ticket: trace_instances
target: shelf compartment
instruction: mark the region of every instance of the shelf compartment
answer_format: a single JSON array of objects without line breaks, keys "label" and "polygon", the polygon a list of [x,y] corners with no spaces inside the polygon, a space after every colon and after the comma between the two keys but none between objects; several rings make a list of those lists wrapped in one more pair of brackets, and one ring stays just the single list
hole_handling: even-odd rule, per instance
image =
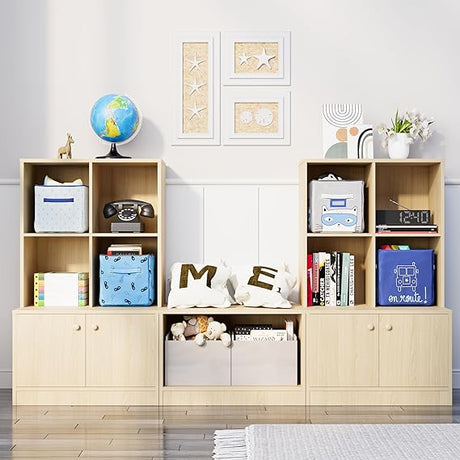
[{"label": "shelf compartment", "polygon": [[[444,306],[444,290],[442,287],[444,283],[443,249],[443,239],[430,237],[426,235],[424,237],[420,236],[416,237],[412,236],[381,235],[379,234],[376,238],[376,249],[379,249],[383,245],[408,245],[412,249],[434,249],[436,263],[435,282],[435,306]],[[392,308],[383,306],[380,308]]]},{"label": "shelf compartment", "polygon": [[110,224],[113,218],[106,219],[103,215],[103,209],[105,204],[112,201],[131,200],[138,200],[150,203],[154,207],[155,218],[147,218],[141,217],[144,224],[146,233],[156,233],[158,230],[159,194],[159,189],[160,179],[159,166],[157,162],[135,162],[131,163],[119,162],[93,162],[93,192],[92,201],[93,205],[92,218],[92,226],[93,232],[102,233],[110,233]]},{"label": "shelf compartment", "polygon": [[[310,162],[305,163],[306,172],[304,171],[302,180],[305,180],[305,191],[308,196],[308,185],[311,180],[315,180],[322,175],[332,173],[340,177],[345,180],[362,180],[364,183],[364,228],[365,232],[369,232],[374,226],[373,200],[370,200],[374,193],[374,170],[372,161],[367,161],[363,160],[347,162],[330,160],[316,163]],[[308,199],[306,195],[305,205],[308,206]],[[308,212],[307,208],[301,212]],[[354,235],[359,235],[359,233],[351,233]]]},{"label": "shelf compartment", "polygon": [[[99,254],[107,254],[107,249],[111,244],[115,242],[118,244],[138,244],[142,245],[142,250],[143,254],[154,254],[155,258],[155,271],[154,275],[155,283],[155,289],[156,293],[153,306],[158,306],[159,290],[161,275],[158,270],[158,241],[156,238],[144,237],[133,237],[124,235],[124,236],[117,237],[115,241],[111,234],[107,234],[111,236],[97,237],[92,237],[92,269],[93,267],[92,291],[93,295],[92,300],[92,305],[98,305],[99,300]],[[124,307],[128,309],[132,307]],[[113,308],[111,307],[103,307],[106,308]]]},{"label": "shelf compartment", "polygon": [[394,209],[398,209],[397,206],[388,201],[390,198],[401,204],[404,207],[411,209],[430,209],[432,216],[432,223],[438,225],[438,230],[442,235],[444,228],[443,189],[444,191],[443,167],[441,161],[431,161],[433,162],[391,164],[379,163],[376,164],[376,210]]},{"label": "shelf compartment", "polygon": [[[289,314],[289,310],[284,310],[284,315],[275,314],[259,315],[255,312],[251,315],[238,314],[228,315],[219,315],[220,310],[214,313],[213,309],[208,309],[207,314],[216,320],[225,323],[230,334],[236,325],[244,325],[271,324],[276,329],[285,329],[284,319],[294,320],[294,330],[298,339],[294,341],[276,342],[259,342],[233,341],[231,347],[227,348],[219,341],[212,341],[206,342],[205,346],[212,345],[206,353],[191,340],[184,342],[176,342],[165,339],[165,369],[164,374],[165,386],[196,385],[225,385],[226,369],[220,369],[216,377],[219,383],[213,383],[203,377],[182,377],[176,373],[178,362],[181,362],[182,374],[195,374],[196,370],[188,372],[184,370],[184,363],[197,363],[205,359],[205,369],[213,368],[217,362],[215,354],[217,353],[225,363],[226,357],[225,350],[230,350],[231,358],[229,365],[232,387],[238,387],[255,385],[268,387],[279,386],[294,387],[301,383],[303,370],[302,359],[303,321],[305,317],[301,314]],[[182,314],[176,311],[176,315],[163,315],[163,327],[161,333],[166,338],[172,324],[183,320],[185,315],[197,315],[196,309],[188,309]],[[193,354],[185,359],[182,353],[178,357],[177,350]],[[247,375],[248,365],[254,369],[251,375]],[[197,358],[196,348],[200,349],[201,358]],[[190,378],[194,380],[199,379],[199,383],[189,382]],[[268,363],[267,356],[273,358]],[[170,358],[173,362],[169,363]]]},{"label": "shelf compartment", "polygon": [[25,238],[23,244],[23,280],[21,306],[29,305],[33,305],[34,272],[86,272],[91,273],[89,259],[89,241],[87,237],[81,236],[68,238],[64,237],[47,237],[49,238],[33,237]]},{"label": "shelf compartment", "polygon": [[[339,237],[333,238],[325,238],[321,236],[308,237],[307,242],[307,252],[311,253],[324,251],[330,253],[335,251],[344,252],[348,252],[355,255],[355,305],[363,304],[370,305],[374,305],[375,301],[374,290],[374,272],[375,262],[372,237],[361,237],[357,234],[357,238],[343,238]],[[304,287],[306,290],[306,283]]]},{"label": "shelf compartment", "polygon": [[74,160],[66,161],[48,161],[40,162],[34,161],[29,162],[24,160],[21,162],[22,182],[21,180],[22,188],[23,222],[22,233],[34,233],[34,186],[42,184],[46,175],[55,180],[62,182],[70,182],[76,179],[82,179],[84,185],[89,185],[89,161],[83,161]]}]

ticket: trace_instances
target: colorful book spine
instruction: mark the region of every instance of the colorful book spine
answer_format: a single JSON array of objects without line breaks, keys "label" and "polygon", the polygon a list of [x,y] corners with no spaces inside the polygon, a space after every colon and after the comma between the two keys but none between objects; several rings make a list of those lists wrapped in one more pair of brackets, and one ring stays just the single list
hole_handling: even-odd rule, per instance
[{"label": "colorful book spine", "polygon": [[354,306],[355,304],[354,280],[355,274],[355,256],[352,254],[350,254],[349,265],[349,288],[348,303],[350,306]]},{"label": "colorful book spine", "polygon": [[331,277],[331,254],[326,252],[325,257],[325,306],[331,306],[331,297],[330,293]]},{"label": "colorful book spine", "polygon": [[341,293],[341,301],[340,306],[348,306],[349,282],[349,277],[350,257],[350,253],[344,252],[342,255],[342,270]]},{"label": "colorful book spine", "polygon": [[319,268],[319,305],[321,306],[325,306],[325,271],[326,257],[326,253],[324,252],[319,252],[318,266]]},{"label": "colorful book spine", "polygon": [[34,274],[34,307],[43,307],[44,305],[44,273],[38,272]]},{"label": "colorful book spine", "polygon": [[342,267],[342,253],[337,251],[336,256],[336,306],[340,306],[341,304],[341,289],[342,273],[341,275]]},{"label": "colorful book spine", "polygon": [[318,306],[319,304],[319,255],[316,251],[316,253],[313,253],[312,258],[313,262],[312,273],[312,305],[314,306]]},{"label": "colorful book spine", "polygon": [[337,251],[335,251],[331,253],[331,260],[330,283],[330,302],[329,306],[333,307],[336,306],[336,296],[337,268]]},{"label": "colorful book spine", "polygon": [[308,254],[307,257],[307,306],[312,306],[312,275],[313,259],[312,254]]}]

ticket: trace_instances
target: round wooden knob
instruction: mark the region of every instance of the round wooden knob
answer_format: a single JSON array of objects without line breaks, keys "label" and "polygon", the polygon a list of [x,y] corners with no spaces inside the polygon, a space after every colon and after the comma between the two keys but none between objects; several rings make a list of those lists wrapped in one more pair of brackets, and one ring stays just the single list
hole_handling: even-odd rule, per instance
[{"label": "round wooden knob", "polygon": [[96,324],[93,325],[93,330],[96,331],[100,330],[99,329],[99,326]]},{"label": "round wooden knob", "polygon": [[73,328],[75,331],[79,331],[81,330],[81,326],[77,324],[75,324],[74,326],[73,324]]},{"label": "round wooden knob", "polygon": [[373,331],[375,328],[374,324],[370,323],[367,327],[369,331]]},{"label": "round wooden knob", "polygon": [[386,326],[386,330],[389,331],[391,331],[393,328],[391,324],[387,324]]}]

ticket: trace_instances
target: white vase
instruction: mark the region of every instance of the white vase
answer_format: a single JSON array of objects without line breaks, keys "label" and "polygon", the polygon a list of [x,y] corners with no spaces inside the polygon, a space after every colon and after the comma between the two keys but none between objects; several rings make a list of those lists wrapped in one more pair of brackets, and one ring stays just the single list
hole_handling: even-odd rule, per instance
[{"label": "white vase", "polygon": [[412,142],[412,138],[406,133],[396,133],[388,139],[388,151],[390,159],[404,159],[408,158],[410,149],[410,145]]}]

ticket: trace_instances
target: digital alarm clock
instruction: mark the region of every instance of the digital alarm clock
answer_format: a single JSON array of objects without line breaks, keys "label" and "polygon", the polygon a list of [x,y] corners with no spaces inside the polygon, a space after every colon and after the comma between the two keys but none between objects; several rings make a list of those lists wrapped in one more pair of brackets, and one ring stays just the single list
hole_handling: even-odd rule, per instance
[{"label": "digital alarm clock", "polygon": [[388,225],[425,225],[431,223],[431,214],[430,210],[410,210],[405,209],[401,210],[377,210],[376,221],[377,219],[377,225],[385,224]]}]

